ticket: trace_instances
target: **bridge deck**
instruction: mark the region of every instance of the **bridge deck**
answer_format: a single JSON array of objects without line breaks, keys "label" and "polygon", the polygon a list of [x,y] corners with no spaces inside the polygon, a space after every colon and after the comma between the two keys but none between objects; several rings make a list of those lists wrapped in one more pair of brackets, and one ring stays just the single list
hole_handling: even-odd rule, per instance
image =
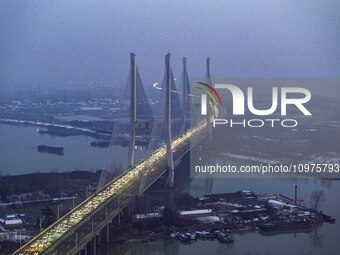
[{"label": "bridge deck", "polygon": [[[79,251],[115,217],[117,216],[122,209],[128,205],[131,199],[138,194],[139,185],[143,175],[153,175],[156,179],[163,173],[166,166],[166,148],[165,145],[158,149],[148,158],[143,160],[123,173],[87,199],[43,231],[12,254],[17,255],[60,254],[66,255],[73,254]],[[171,146],[174,153],[175,160],[181,157],[185,151],[192,137],[201,133],[207,125],[205,119],[195,127],[187,131],[173,141]]]}]

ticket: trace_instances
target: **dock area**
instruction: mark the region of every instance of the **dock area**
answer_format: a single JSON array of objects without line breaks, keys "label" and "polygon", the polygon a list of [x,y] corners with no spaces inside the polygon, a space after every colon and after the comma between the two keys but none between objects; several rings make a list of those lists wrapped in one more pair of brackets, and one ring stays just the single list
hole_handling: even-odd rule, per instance
[{"label": "dock area", "polygon": [[[227,244],[233,242],[232,234],[244,231],[259,231],[262,235],[267,235],[271,233],[304,232],[312,231],[313,227],[324,222],[333,224],[337,221],[330,216],[306,207],[281,195],[271,194],[256,194],[251,191],[244,190],[232,193],[210,194],[199,197],[186,196],[176,200],[176,208],[161,206],[155,206],[153,212],[135,214],[128,223],[129,227],[123,227],[121,231],[117,230],[115,235],[118,241],[123,235],[125,241],[141,241],[146,242],[161,238],[176,238],[181,242],[189,242],[198,239],[205,239],[230,240]],[[126,230],[131,228],[131,232]]]}]

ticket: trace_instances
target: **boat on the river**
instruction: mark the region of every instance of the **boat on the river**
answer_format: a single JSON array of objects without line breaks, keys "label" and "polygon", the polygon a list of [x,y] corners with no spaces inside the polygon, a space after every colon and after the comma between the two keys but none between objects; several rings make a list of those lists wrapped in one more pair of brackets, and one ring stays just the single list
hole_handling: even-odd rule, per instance
[{"label": "boat on the river", "polygon": [[313,221],[305,219],[307,220],[290,221],[282,222],[277,222],[262,224],[258,226],[260,231],[275,231],[290,230],[297,229],[308,228],[312,227],[312,222]]},{"label": "boat on the river", "polygon": [[196,231],[196,236],[201,238],[205,238],[212,239],[216,238],[216,233],[212,232],[204,231]]},{"label": "boat on the river", "polygon": [[64,153],[64,148],[62,147],[57,147],[44,145],[41,145],[37,146],[38,151],[41,152],[45,152],[59,155],[63,155]]},{"label": "boat on the river", "polygon": [[222,232],[218,232],[217,234],[217,238],[220,242],[225,243],[233,243],[234,240],[233,240],[231,236]]},{"label": "boat on the river", "polygon": [[321,213],[322,218],[323,216],[324,221],[329,223],[334,224],[336,223],[336,219],[330,216],[323,213]]},{"label": "boat on the river", "polygon": [[184,233],[179,233],[181,232],[177,233],[177,235],[176,235],[179,240],[183,242],[188,242],[190,240],[188,236]]}]

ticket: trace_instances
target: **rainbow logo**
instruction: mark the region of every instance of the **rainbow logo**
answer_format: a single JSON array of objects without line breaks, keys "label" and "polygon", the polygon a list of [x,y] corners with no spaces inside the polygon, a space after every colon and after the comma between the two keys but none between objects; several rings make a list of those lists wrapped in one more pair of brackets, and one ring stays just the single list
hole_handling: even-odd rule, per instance
[{"label": "rainbow logo", "polygon": [[[221,98],[219,94],[216,90],[215,88],[214,88],[209,84],[201,82],[197,82],[197,83],[202,85],[206,87],[207,88],[197,87],[197,88],[201,90],[207,94],[211,99],[215,107],[216,103],[217,105],[217,101],[221,104],[219,105],[223,105]],[[216,101],[216,97],[217,99]]]}]

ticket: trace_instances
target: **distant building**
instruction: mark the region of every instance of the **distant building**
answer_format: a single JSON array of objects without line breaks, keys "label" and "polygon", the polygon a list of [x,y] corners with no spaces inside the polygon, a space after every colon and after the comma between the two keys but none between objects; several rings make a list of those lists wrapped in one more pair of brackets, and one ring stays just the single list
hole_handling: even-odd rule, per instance
[{"label": "distant building", "polygon": [[277,200],[269,200],[268,202],[269,206],[270,206],[276,209],[283,210],[291,212],[299,211],[300,209],[300,207],[294,205],[288,204],[285,203]]},{"label": "distant building", "polygon": [[150,219],[159,218],[163,217],[163,214],[158,212],[154,212],[156,213],[149,213],[141,214],[137,214],[135,215],[135,219],[138,220]]},{"label": "distant building", "polygon": [[260,195],[256,198],[258,198],[258,200],[267,201],[271,200],[275,200],[279,197],[275,194],[262,194],[264,195]]},{"label": "distant building", "polygon": [[211,216],[212,214],[212,209],[203,209],[199,210],[195,210],[185,211],[180,211],[178,212],[180,216],[180,217],[185,218],[195,218]]},{"label": "distant building", "polygon": [[251,191],[247,190],[241,190],[243,191],[238,191],[237,194],[241,195],[243,197],[248,197],[246,198],[255,197],[255,193]]},{"label": "distant building", "polygon": [[5,219],[0,220],[1,225],[6,229],[18,229],[23,228],[24,225],[22,219],[19,218],[19,216],[23,216],[25,215],[10,214],[9,215],[5,215]]}]

